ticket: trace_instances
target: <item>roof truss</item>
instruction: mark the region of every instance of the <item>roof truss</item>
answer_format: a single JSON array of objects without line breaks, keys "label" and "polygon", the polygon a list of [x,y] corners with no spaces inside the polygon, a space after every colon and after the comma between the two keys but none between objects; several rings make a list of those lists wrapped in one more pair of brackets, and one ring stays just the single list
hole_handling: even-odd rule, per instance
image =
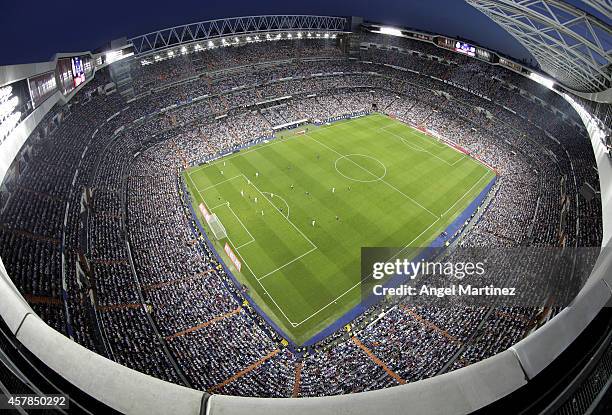
[{"label": "roof truss", "polygon": [[[482,12],[502,27],[518,40],[534,57],[544,71],[566,86],[581,92],[600,92],[612,87],[611,65],[612,59],[612,32],[610,26],[589,14],[560,0],[465,0],[470,4]],[[597,9],[610,7],[609,0],[590,0],[587,4]]]},{"label": "roof truss", "polygon": [[131,38],[130,40],[134,47],[134,51],[136,55],[155,51],[187,43],[235,35],[254,34],[258,33],[292,31],[315,31],[338,32],[345,31],[348,19],[341,17],[299,15],[265,15],[263,16],[253,16],[229,18],[204,21],[164,29]]}]

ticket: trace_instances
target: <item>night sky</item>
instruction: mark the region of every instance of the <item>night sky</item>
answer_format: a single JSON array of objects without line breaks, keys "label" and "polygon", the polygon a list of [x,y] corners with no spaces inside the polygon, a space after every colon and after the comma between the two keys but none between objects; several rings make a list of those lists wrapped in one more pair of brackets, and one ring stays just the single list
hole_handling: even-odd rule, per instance
[{"label": "night sky", "polygon": [[521,59],[530,57],[529,53],[509,35],[485,16],[461,0],[310,0],[295,2],[272,0],[199,0],[150,0],[136,1],[122,0],[84,1],[21,1],[4,2],[0,15],[0,34],[2,41],[0,65],[47,61],[57,52],[77,52],[97,49],[113,39],[125,36],[130,37],[167,27],[216,18],[264,14],[308,14],[350,16],[362,16],[366,20],[402,26],[471,39],[479,44]]}]

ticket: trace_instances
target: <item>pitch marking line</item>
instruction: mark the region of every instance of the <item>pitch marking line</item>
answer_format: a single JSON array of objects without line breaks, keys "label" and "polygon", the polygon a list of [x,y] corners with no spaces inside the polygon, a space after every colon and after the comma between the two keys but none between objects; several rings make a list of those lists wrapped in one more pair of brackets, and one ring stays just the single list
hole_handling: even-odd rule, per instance
[{"label": "pitch marking line", "polygon": [[[386,129],[392,126],[388,126],[386,127],[381,127],[380,130],[386,133],[394,136],[398,138],[406,145],[416,151],[425,152],[431,155],[446,164],[450,166],[455,166],[459,162],[465,158],[464,154],[458,159],[455,162],[451,163],[428,150],[421,147],[417,144],[406,142],[407,137],[404,137]],[[444,146],[449,149],[449,146],[445,144]]]},{"label": "pitch marking line", "polygon": [[281,313],[286,320],[294,327],[296,327],[296,323],[292,321],[278,304],[274,298],[267,290],[263,284],[261,283],[257,277],[257,274],[253,272],[253,271],[248,264],[243,255],[239,253],[238,249],[228,236],[228,240],[230,244],[234,246],[234,251],[239,255],[243,262],[249,270],[254,277],[257,282],[261,287],[266,295],[268,296],[275,306]]},{"label": "pitch marking line", "polygon": [[[436,218],[439,218],[439,216],[421,204],[417,201],[400,190],[396,187],[380,177],[379,181],[385,184],[401,194],[409,200],[423,209]],[[332,148],[323,143],[311,136],[307,134],[305,135],[326,148],[342,157],[346,157],[340,153]],[[379,178],[379,177],[354,161],[349,158],[345,158],[361,169],[374,177]]]},{"label": "pitch marking line", "polygon": [[[385,165],[377,159],[371,156],[366,155],[362,154],[355,153],[342,156],[337,159],[334,164],[335,170],[341,175],[347,179],[359,182],[368,183],[379,181],[385,177],[387,173],[387,169]],[[371,180],[362,180],[353,178],[341,172],[338,168],[338,162],[343,159],[349,159],[350,156],[358,156],[368,158],[373,160],[380,164],[383,167],[384,171],[381,176],[377,176]]]},{"label": "pitch marking line", "polygon": [[452,209],[474,189],[482,180],[484,178],[488,175],[490,171],[488,169],[479,179],[478,181],[474,183],[474,185],[463,194],[453,205],[442,214],[443,217],[445,215]]},{"label": "pitch marking line", "polygon": [[286,200],[282,197],[276,194],[274,194],[270,192],[261,192],[264,194],[272,196],[270,197],[272,198],[277,197],[282,200],[285,204],[287,208],[287,212],[285,216],[278,208],[276,209],[282,214],[288,219],[289,217],[289,209],[290,209],[289,205]]},{"label": "pitch marking line", "polygon": [[272,271],[258,278],[258,281],[260,281],[283,268],[302,258],[303,257],[317,249],[317,247],[314,247],[309,250],[301,255],[286,263]]},{"label": "pitch marking line", "polygon": [[[275,300],[270,294],[265,287],[259,280],[246,261],[243,256],[239,254],[238,250],[234,244],[233,244],[230,239],[230,244],[234,246],[234,250],[238,252],[238,253],[249,270],[254,277],[258,284],[260,285],[264,292],[271,300],[274,304],[276,308],[280,311],[285,319],[294,327],[296,327],[295,322],[294,322],[290,319],[288,317],[283,310],[278,304]],[[228,239],[229,241],[229,236]]]},{"label": "pitch marking line", "polygon": [[[297,327],[307,321],[321,312],[327,308],[341,298],[364,282],[368,279],[372,277],[372,273],[371,273],[362,279],[339,296],[305,319],[295,325],[294,327]],[[433,222],[423,231],[417,236],[401,250],[393,256],[387,260],[387,262],[398,256],[400,254],[407,248],[411,245],[419,238],[428,231],[434,225],[441,219],[439,218]]]},{"label": "pitch marking line", "polygon": [[209,210],[212,210],[210,211],[217,209],[219,207],[221,207],[226,205],[230,202],[225,201],[227,202],[223,202],[213,207],[209,208]]},{"label": "pitch marking line", "polygon": [[203,192],[218,186],[224,183],[235,179],[241,176],[240,174],[235,176],[224,180],[213,185],[211,185],[199,190],[203,191]]},{"label": "pitch marking line", "polygon": [[[284,215],[281,214],[300,234],[305,239],[314,247],[317,248],[316,244],[315,244],[296,226],[289,218]],[[251,181],[250,182],[251,186],[252,186],[261,194],[263,198],[267,200],[274,209],[278,211],[278,210],[275,205],[271,202],[269,198],[265,196],[263,192]],[[249,179],[243,174],[242,176],[244,177],[245,181],[249,182]]]},{"label": "pitch marking line", "polygon": [[[220,204],[210,209],[212,211],[220,207],[226,206],[238,221],[243,228],[248,234],[251,239],[251,240],[241,245],[236,247],[236,249],[238,249],[251,243],[255,241],[255,239],[248,229],[242,221],[231,207],[229,202],[225,202],[225,203]],[[228,234],[228,238],[229,240],[229,236]]]}]

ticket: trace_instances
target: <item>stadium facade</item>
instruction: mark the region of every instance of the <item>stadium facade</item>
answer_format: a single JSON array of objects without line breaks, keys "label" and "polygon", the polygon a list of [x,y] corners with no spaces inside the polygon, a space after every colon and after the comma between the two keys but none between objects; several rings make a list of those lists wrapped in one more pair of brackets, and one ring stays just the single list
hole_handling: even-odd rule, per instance
[{"label": "stadium facade", "polygon": [[[54,300],[43,299],[44,286],[26,294],[0,261],[0,314],[2,318],[2,342],[6,364],[0,381],[21,392],[35,389],[18,389],[17,385],[31,385],[34,377],[44,378],[45,392],[70,391],[72,406],[91,412],[211,414],[234,413],[372,413],[376,411],[390,413],[466,413],[507,403],[510,396],[535,396],[547,389],[542,383],[572,367],[566,390],[554,391],[542,410],[561,407],[579,389],[600,360],[610,356],[609,310],[612,297],[612,185],[611,142],[610,27],[582,11],[554,0],[537,2],[572,14],[596,36],[579,48],[568,39],[567,28],[558,20],[545,22],[520,1],[491,2],[467,0],[516,36],[535,56],[542,69],[536,69],[498,53],[460,39],[410,29],[393,28],[354,17],[298,16],[258,16],[222,19],[169,28],[132,38],[114,41],[106,52],[59,53],[49,62],[0,67],[0,98],[8,110],[0,129],[0,172],[3,209],[11,204],[14,192],[28,192],[48,204],[59,204],[60,217],[46,217],[61,225],[49,235],[5,224],[0,228],[14,237],[53,244],[59,254],[50,270],[37,267],[22,273],[59,273],[61,285],[48,290],[59,294]],[[567,122],[589,138],[594,157],[596,182],[574,183],[575,199],[566,204],[580,206],[579,196],[596,204],[592,228],[601,227],[601,235],[594,240],[601,252],[587,282],[573,301],[530,334],[492,356],[435,376],[425,376],[412,382],[397,382],[397,386],[349,395],[267,399],[214,394],[222,381],[205,392],[191,387],[190,374],[170,357],[167,370],[178,373],[171,383],[129,368],[131,359],[112,361],[111,333],[101,331],[97,353],[79,344],[89,342],[69,330],[63,334],[38,316],[46,305],[60,308],[61,325],[72,328],[80,323],[68,291],[84,284],[95,262],[133,272],[137,296],[121,300],[143,310],[141,324],[151,324],[150,336],[160,339],[162,354],[174,355],[169,345],[173,337],[162,333],[148,310],[152,302],[141,294],[162,280],[143,288],[132,258],[147,236],[119,239],[129,258],[106,257],[96,249],[94,215],[125,221],[123,210],[113,210],[114,201],[96,209],[101,180],[111,181],[124,174],[103,169],[114,160],[102,157],[91,164],[96,169],[90,185],[76,190],[82,161],[92,153],[111,154],[110,142],[134,126],[114,123],[126,112],[165,88],[184,88],[192,81],[209,88],[205,93],[153,104],[130,123],[139,126],[159,115],[208,99],[217,81],[209,72],[220,70],[219,80],[228,78],[241,67],[223,63],[215,68],[203,61],[201,72],[184,73],[162,66],[176,58],[230,47],[252,47],[256,56],[259,44],[310,39],[333,42],[333,55],[321,57],[304,50],[291,57],[276,55],[270,60],[281,66],[294,60],[317,69],[333,65],[338,53],[343,61],[371,68],[370,75],[390,71],[419,74],[409,64],[402,67],[402,59],[421,59],[454,67],[445,61],[450,54],[498,69],[546,87],[551,101],[561,99],[578,117],[565,116]],[[62,171],[62,166],[47,164],[66,178],[66,189],[27,189],[19,179],[44,146],[28,141],[45,126],[45,136],[73,121],[90,135],[81,137],[82,152],[76,156],[75,171]],[[95,110],[76,122],[70,109],[109,96],[120,97],[120,104],[98,120]],[[169,114],[165,124],[152,129],[163,136],[122,150],[135,156],[167,140],[163,132],[186,121]],[[454,79],[445,79],[435,74],[427,76],[437,82],[440,99],[446,99],[443,84],[469,94],[486,94]],[[574,234],[554,235],[562,246],[576,246],[588,224],[582,223]],[[231,113],[226,91],[218,94],[220,111],[211,113],[217,123]],[[595,358],[590,364],[572,361],[568,354],[578,344]],[[197,165],[200,160],[189,161],[176,144],[171,144],[181,163]],[[530,20],[541,36],[532,36],[522,22]],[[562,34],[563,41],[547,42],[550,31]],[[242,309],[214,310],[219,314],[228,315],[243,313]],[[265,349],[264,360],[275,358],[278,349]],[[585,346],[585,336],[602,340],[591,347]],[[124,204],[135,203],[126,193],[116,199]],[[274,67],[255,61],[248,64],[273,71]],[[563,225],[573,216],[559,208]],[[266,96],[257,103],[256,111],[266,110]],[[478,114],[484,118],[496,117],[482,107]],[[100,245],[115,237],[101,232]],[[117,305],[96,303],[97,312]],[[108,142],[97,143],[97,135],[108,134]],[[234,94],[245,86],[230,82]],[[419,51],[405,49],[412,44],[423,45]],[[606,12],[611,12],[605,3],[594,2]],[[563,112],[554,105],[548,110],[555,114]],[[169,183],[170,188],[181,191],[179,183]],[[100,125],[86,127],[90,120],[100,121]],[[589,405],[597,400],[597,395],[585,400]],[[69,232],[80,226],[88,232]],[[503,108],[516,116],[509,103]],[[18,380],[9,379],[9,369]]]}]

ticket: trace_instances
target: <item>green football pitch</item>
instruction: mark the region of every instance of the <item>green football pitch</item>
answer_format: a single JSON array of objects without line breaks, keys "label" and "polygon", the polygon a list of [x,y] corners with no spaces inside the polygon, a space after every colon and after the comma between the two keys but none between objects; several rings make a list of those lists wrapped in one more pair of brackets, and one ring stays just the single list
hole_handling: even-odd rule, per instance
[{"label": "green football pitch", "polygon": [[[319,127],[309,126],[306,134],[289,134],[187,170],[183,175],[200,222],[226,264],[237,279],[248,287],[249,294],[264,312],[297,344],[302,344],[360,302],[360,247],[426,247],[474,200],[496,174],[477,161],[435,139],[384,115],[376,114]],[[201,202],[217,216],[227,233],[227,238],[216,240],[198,208]],[[227,242],[242,265],[239,272],[224,250]]]}]

